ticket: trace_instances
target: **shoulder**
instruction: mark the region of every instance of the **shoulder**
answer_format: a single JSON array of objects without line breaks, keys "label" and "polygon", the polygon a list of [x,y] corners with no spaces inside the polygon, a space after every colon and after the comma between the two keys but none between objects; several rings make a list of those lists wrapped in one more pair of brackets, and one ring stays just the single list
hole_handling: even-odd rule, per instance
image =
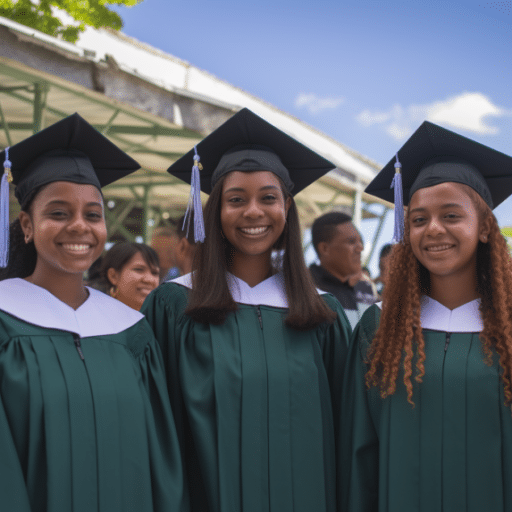
[{"label": "shoulder", "polygon": [[373,304],[364,312],[359,322],[354,331],[354,335],[358,340],[361,349],[365,349],[369,347],[374,337],[379,325],[380,320],[381,310],[377,304]]},{"label": "shoulder", "polygon": [[146,310],[148,305],[152,305],[154,307],[163,307],[183,311],[186,309],[188,301],[189,291],[190,288],[175,280],[163,283],[150,293],[145,302],[143,309]]}]

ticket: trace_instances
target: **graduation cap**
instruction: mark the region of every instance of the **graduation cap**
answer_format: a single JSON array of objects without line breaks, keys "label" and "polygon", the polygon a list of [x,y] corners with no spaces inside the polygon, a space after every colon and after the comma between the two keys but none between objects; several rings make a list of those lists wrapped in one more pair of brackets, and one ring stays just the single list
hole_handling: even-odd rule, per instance
[{"label": "graduation cap", "polygon": [[205,138],[190,151],[169,167],[168,172],[182,180],[192,185],[191,196],[186,216],[191,209],[195,209],[194,221],[196,232],[195,241],[204,241],[204,234],[197,237],[197,231],[201,232],[202,216],[196,213],[201,210],[199,195],[199,190],[209,194],[219,179],[231,171],[252,171],[263,170],[272,172],[280,178],[289,192],[297,193],[329,171],[335,168],[335,165],[274,126],[261,118],[245,107]]},{"label": "graduation cap", "polygon": [[0,265],[5,267],[7,263],[9,224],[9,197],[8,182],[12,181],[16,187],[15,196],[23,208],[41,186],[57,181],[67,181],[79,184],[90,184],[100,188],[121,178],[140,168],[139,164],[100,133],[76,113],[37,133],[0,153],[0,160],[4,162],[4,173],[1,186],[0,239]]},{"label": "graduation cap", "polygon": [[[394,242],[402,238],[397,234],[398,224],[401,222],[403,231],[403,220],[400,221],[400,212],[403,218],[403,206],[408,204],[412,195],[418,190],[446,182],[462,183],[471,187],[481,196],[491,209],[496,207],[512,193],[512,157],[432,123],[425,121],[407,141],[397,153],[396,158],[392,158],[367,187],[365,192],[395,204],[395,231]],[[403,205],[400,204],[401,187],[400,180],[403,186]],[[396,189],[391,191],[390,185]]]}]

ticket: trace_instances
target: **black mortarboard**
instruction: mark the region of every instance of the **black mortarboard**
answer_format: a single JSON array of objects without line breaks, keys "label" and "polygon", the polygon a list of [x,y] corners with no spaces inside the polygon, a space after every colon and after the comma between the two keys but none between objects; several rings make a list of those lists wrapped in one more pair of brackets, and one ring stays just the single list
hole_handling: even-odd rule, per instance
[{"label": "black mortarboard", "polygon": [[[41,186],[56,181],[69,181],[82,184],[91,184],[100,188],[129,174],[140,168],[140,165],[89,124],[82,117],[75,113],[9,148],[8,152],[13,180],[16,186],[15,194],[20,204],[24,205],[34,192]],[[5,150],[0,153],[1,162],[5,161]]]},{"label": "black mortarboard", "polygon": [[[495,208],[512,193],[512,158],[491,148],[429,122],[425,121],[407,141],[399,151],[397,155],[402,167],[402,176],[404,204],[407,205],[412,194],[417,190],[445,182],[453,182],[466,184],[478,192],[491,208]],[[395,158],[392,158],[367,187],[365,192],[394,203],[394,193],[390,186],[395,174]]]},{"label": "black mortarboard", "polygon": [[0,266],[6,266],[7,260],[9,227],[8,186],[7,181],[12,181],[16,187],[15,194],[19,203],[24,206],[41,186],[57,181],[68,181],[80,184],[90,184],[100,188],[121,178],[140,168],[139,164],[100,133],[76,113],[46,128],[0,153],[0,158],[4,165],[4,175],[2,179],[0,206]]},{"label": "black mortarboard", "polygon": [[299,192],[329,171],[335,168],[333,164],[293,138],[258,116],[245,107],[205,138],[190,151],[168,168],[168,172],[191,185],[191,193],[184,222],[190,224],[190,212],[194,209],[194,238],[196,242],[204,242],[204,226],[198,189],[209,194],[219,179],[224,175],[233,171],[250,171],[263,170],[272,172],[280,178],[289,192],[295,194]]},{"label": "black mortarboard", "polygon": [[[234,170],[242,171],[267,170],[273,172],[281,178],[290,192],[297,193],[329,171],[335,168],[333,164],[293,138],[258,116],[245,107],[196,145],[197,151],[201,158],[200,187],[203,192],[209,194],[217,180],[223,175]],[[191,169],[194,162],[194,148],[169,167],[168,172],[186,182],[191,183]]]}]

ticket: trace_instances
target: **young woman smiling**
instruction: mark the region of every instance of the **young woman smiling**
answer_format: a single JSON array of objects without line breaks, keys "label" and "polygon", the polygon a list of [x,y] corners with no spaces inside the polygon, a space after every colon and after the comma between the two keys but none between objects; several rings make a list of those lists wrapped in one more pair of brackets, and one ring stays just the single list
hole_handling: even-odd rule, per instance
[{"label": "young woman smiling", "polygon": [[[475,512],[489,510],[505,512],[512,509],[512,396],[511,381],[512,359],[512,260],[492,210],[512,192],[512,158],[425,121],[398,153],[403,169],[405,196],[409,198],[404,240],[393,248],[388,278],[381,307],[373,306],[364,315],[355,331],[344,383],[343,456],[341,487],[346,511]],[[392,160],[367,188],[367,192],[388,200],[393,168]]]},{"label": "young woman smiling", "polygon": [[146,297],[158,286],[160,269],[157,253],[149,246],[141,243],[129,242],[121,242],[111,247],[102,260],[100,272],[104,288],[110,295],[130,307],[139,311]]},{"label": "young woman smiling", "polygon": [[[103,250],[106,234],[101,186],[137,169],[139,165],[75,114],[18,143],[9,150],[16,195],[22,209],[18,220],[12,224],[9,264],[2,272],[0,291],[0,490],[2,509],[19,512],[163,512],[182,509],[182,475],[178,442],[166,391],[160,351],[150,329],[142,315],[100,292],[84,286],[82,276]],[[0,156],[9,163],[6,150]]]},{"label": "young woman smiling", "polygon": [[[168,385],[182,447],[193,510],[260,512],[275,510],[282,512],[336,511],[335,473],[335,440],[338,428],[340,380],[350,328],[340,304],[331,296],[318,294],[312,283],[303,258],[297,209],[290,191],[296,192],[331,168],[331,164],[244,108],[198,145],[197,150],[209,164],[201,172],[201,189],[210,194],[204,210],[206,239],[197,249],[193,273],[162,285],[146,299],[143,309],[162,347],[168,368]],[[171,166],[170,172],[182,176],[181,169],[190,170],[193,159],[193,151]],[[272,253],[275,249],[282,253],[282,268],[272,266]]]}]

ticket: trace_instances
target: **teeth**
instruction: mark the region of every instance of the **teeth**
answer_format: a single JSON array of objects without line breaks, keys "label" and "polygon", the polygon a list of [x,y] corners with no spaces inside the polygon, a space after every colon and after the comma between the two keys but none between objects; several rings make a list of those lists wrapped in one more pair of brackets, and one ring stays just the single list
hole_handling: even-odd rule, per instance
[{"label": "teeth", "polygon": [[439,246],[435,246],[427,247],[427,251],[434,252],[445,250],[450,248],[452,246],[450,245],[441,245]]},{"label": "teeth", "polygon": [[247,234],[254,235],[261,234],[267,230],[269,228],[265,227],[259,227],[257,228],[241,228],[241,231]]},{"label": "teeth", "polygon": [[67,250],[74,251],[85,251],[89,249],[91,245],[87,244],[63,244],[63,248]]}]

